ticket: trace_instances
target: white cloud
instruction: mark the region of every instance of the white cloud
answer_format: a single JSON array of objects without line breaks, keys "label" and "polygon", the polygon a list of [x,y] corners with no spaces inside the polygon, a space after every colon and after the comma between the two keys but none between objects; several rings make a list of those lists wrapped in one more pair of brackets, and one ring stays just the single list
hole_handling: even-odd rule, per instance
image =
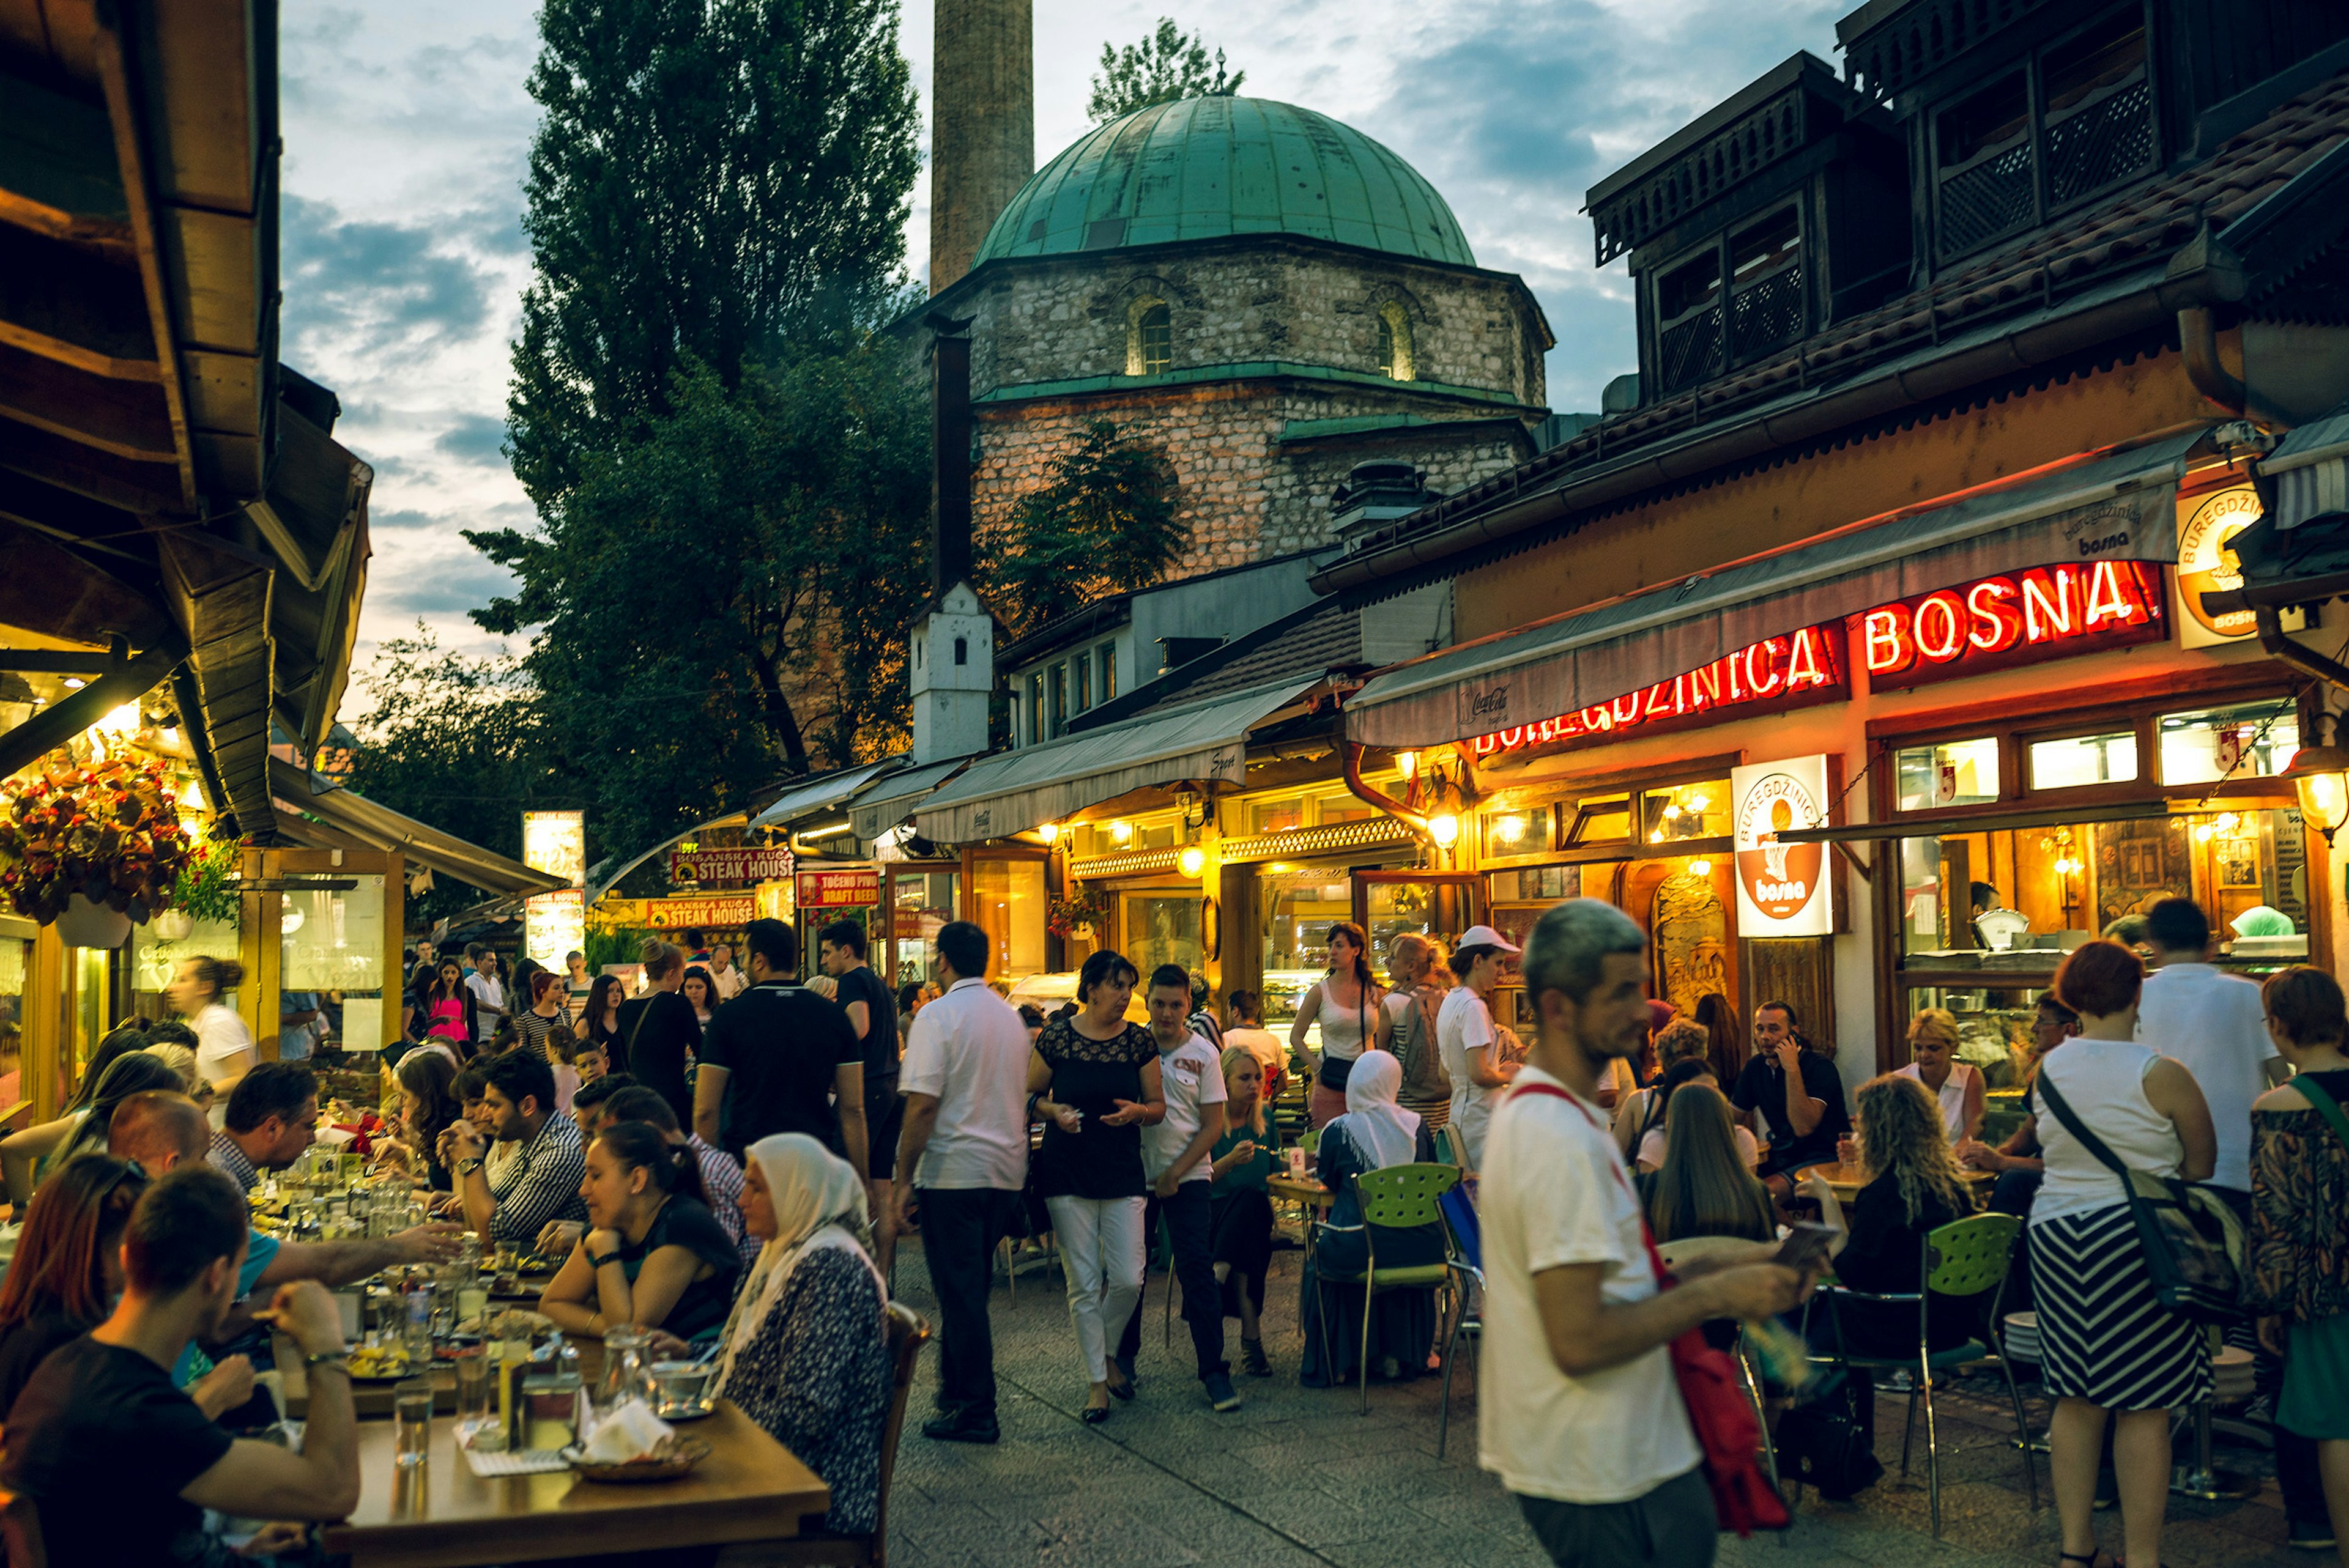
[{"label": "white cloud", "polygon": [[[378,466],[376,547],[359,652],[425,618],[451,644],[489,645],[462,613],[497,592],[505,576],[465,545],[459,528],[526,525],[531,509],[497,451],[521,292],[529,279],[520,189],[537,110],[523,87],[537,49],[534,0],[367,0],[364,4],[286,12],[281,38],[285,147],[285,359],[342,396],[341,439]],[[1606,380],[1632,367],[1631,308],[1621,266],[1596,272],[1582,195],[1589,184],[1801,46],[1829,58],[1837,5],[1793,0],[1297,0],[1274,9],[1257,0],[1038,0],[1035,20],[1038,161],[1043,163],[1091,128],[1082,111],[1102,43],[1136,41],[1169,14],[1247,72],[1247,92],[1315,108],[1376,136],[1427,175],[1453,205],[1482,264],[1526,275],[1560,341],[1548,366],[1555,406],[1592,408]],[[931,46],[928,0],[909,0],[901,36],[927,111]],[[906,254],[917,275],[926,270],[927,172],[916,189]]]}]

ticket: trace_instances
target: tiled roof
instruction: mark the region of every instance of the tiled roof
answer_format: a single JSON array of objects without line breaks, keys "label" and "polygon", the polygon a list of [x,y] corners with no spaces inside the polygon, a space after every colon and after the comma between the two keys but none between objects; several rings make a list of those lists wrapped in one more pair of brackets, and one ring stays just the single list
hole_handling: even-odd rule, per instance
[{"label": "tiled roof", "polygon": [[1806,338],[1779,354],[1669,399],[1610,418],[1518,468],[1462,490],[1362,540],[1359,550],[1368,554],[1476,513],[1494,502],[1601,459],[1616,462],[1639,449],[1715,425],[1733,426],[1744,411],[1796,390],[1837,383],[1959,333],[2036,309],[2159,263],[2191,241],[2206,222],[2220,232],[2349,139],[2349,72],[2343,72],[2289,101],[2195,166],[2175,173],[2162,171],[2017,243],[1942,273],[1928,287]]},{"label": "tiled roof", "polygon": [[1166,695],[1166,703],[1187,703],[1202,697],[1254,687],[1289,676],[1317,677],[1330,668],[1362,663],[1359,612],[1344,609],[1334,599],[1324,602],[1318,610],[1260,646],[1233,657]]}]

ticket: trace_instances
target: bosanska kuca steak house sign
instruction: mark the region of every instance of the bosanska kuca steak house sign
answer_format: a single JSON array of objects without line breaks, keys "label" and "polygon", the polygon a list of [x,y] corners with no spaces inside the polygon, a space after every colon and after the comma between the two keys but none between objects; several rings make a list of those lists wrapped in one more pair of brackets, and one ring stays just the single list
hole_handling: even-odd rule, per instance
[{"label": "bosanska kuca steak house sign", "polygon": [[[1879,688],[1911,686],[2153,639],[2161,634],[2162,596],[2158,565],[2103,560],[2090,564],[2034,568],[1881,606],[1849,618],[1852,651]],[[1477,756],[1622,735],[1635,729],[1727,718],[1738,708],[1772,710],[1834,697],[1844,690],[1842,625],[1817,625],[1750,645],[1701,668],[1557,718],[1489,733],[1470,742]]]}]

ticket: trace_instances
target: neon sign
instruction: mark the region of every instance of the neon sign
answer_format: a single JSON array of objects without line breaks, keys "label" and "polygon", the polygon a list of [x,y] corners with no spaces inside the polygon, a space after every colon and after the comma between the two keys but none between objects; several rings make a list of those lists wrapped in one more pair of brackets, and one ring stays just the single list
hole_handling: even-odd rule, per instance
[{"label": "neon sign", "polygon": [[[1857,659],[1880,687],[1908,686],[2088,651],[2074,645],[2090,639],[2098,647],[2128,645],[2161,636],[2163,591],[2158,564],[2106,560],[2025,570],[1885,605],[1848,618]],[[1841,626],[1820,624],[1754,645],[1685,675],[1561,717],[1483,735],[1470,742],[1475,756],[1623,734],[1633,729],[1709,722],[1714,711],[1765,705],[1764,712],[1831,698],[1843,689]]]},{"label": "neon sign", "polygon": [[2056,649],[2077,639],[2152,630],[2160,621],[2162,597],[2158,566],[2106,560],[2083,565],[2063,565],[1987,578],[1964,588],[1944,590],[1867,612],[1857,618],[1856,632],[1861,660],[1874,682],[1907,676],[1904,685],[1934,676],[1936,666],[1951,666],[1949,674],[1970,673],[1994,660],[2001,665],[2023,661],[2006,655]]},{"label": "neon sign", "polygon": [[1813,626],[1753,645],[1686,674],[1564,716],[1479,737],[1471,743],[1476,756],[1595,736],[1609,736],[1676,720],[1692,719],[1716,710],[1768,703],[1777,706],[1830,696],[1842,688],[1841,638],[1835,627]]}]

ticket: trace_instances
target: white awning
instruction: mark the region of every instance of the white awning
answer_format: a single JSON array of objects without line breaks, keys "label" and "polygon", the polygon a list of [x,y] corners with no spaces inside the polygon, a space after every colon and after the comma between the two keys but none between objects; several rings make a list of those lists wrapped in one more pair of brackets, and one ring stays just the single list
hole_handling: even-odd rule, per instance
[{"label": "white awning", "polygon": [[2260,474],[2272,481],[2275,505],[2274,524],[2279,531],[2295,528],[2315,517],[2349,511],[2349,404],[2292,430],[2271,454],[2259,462]]},{"label": "white awning", "polygon": [[934,841],[969,842],[1007,836],[1143,788],[1188,781],[1237,783],[1244,779],[1247,737],[1252,727],[1281,709],[1320,681],[1320,676],[1296,677],[1171,708],[1151,711],[1132,720],[982,759],[925,802],[916,813],[917,830]]},{"label": "white awning", "polygon": [[342,787],[313,793],[313,778],[306,770],[273,756],[268,762],[270,784],[281,831],[288,838],[319,847],[348,847],[353,843],[402,854],[409,860],[492,894],[519,895],[554,891],[570,885],[565,881],[425,824]]},{"label": "white awning", "polygon": [[884,773],[901,765],[903,758],[894,756],[880,762],[838,770],[789,790],[750,821],[750,828],[784,827],[815,812],[839,807]]},{"label": "white awning", "polygon": [[854,836],[863,841],[873,841],[909,820],[921,802],[940,785],[977,759],[966,757],[910,769],[880,779],[851,806],[849,815]]},{"label": "white awning", "polygon": [[1348,739],[1386,748],[1437,746],[1554,717],[1650,687],[1758,643],[1915,595],[2026,568],[2092,560],[2176,561],[2172,496],[2187,454],[2205,436],[2199,428],[2044,474],[1878,518],[1656,588],[1428,655],[1377,676],[1345,703]]}]

